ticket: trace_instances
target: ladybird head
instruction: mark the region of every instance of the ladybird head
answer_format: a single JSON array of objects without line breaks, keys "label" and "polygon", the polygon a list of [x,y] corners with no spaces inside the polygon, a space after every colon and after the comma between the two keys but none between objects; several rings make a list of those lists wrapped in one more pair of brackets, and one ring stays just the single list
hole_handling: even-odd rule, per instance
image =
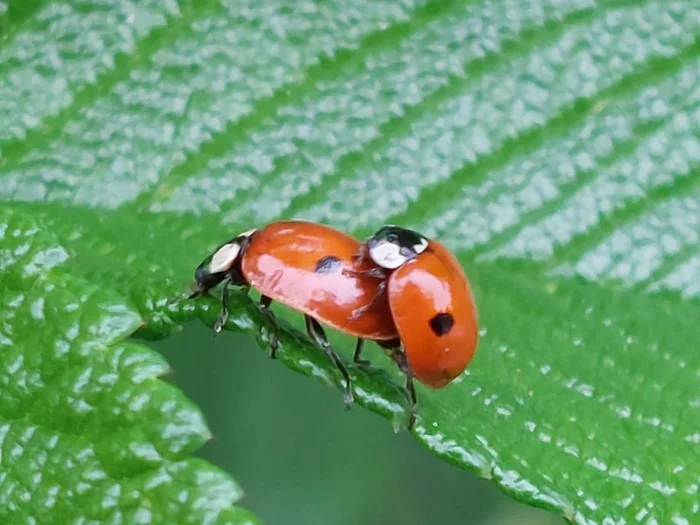
[{"label": "ladybird head", "polygon": [[240,234],[229,241],[221,245],[200,264],[195,271],[195,284],[196,290],[194,296],[216,286],[225,279],[236,275],[237,273],[240,260],[248,245],[252,236],[257,230],[250,230]]},{"label": "ladybird head", "polygon": [[427,249],[429,242],[427,238],[412,230],[391,225],[383,227],[372,236],[367,243],[369,254],[374,263],[383,268],[391,270],[396,269],[409,260],[415,257]]}]

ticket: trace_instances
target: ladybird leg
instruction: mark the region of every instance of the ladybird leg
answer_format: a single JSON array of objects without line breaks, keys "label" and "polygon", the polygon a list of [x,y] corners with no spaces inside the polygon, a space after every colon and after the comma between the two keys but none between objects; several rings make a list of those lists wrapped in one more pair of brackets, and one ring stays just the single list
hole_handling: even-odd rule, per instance
[{"label": "ladybird leg", "polygon": [[411,403],[410,412],[407,426],[407,430],[411,431],[415,423],[416,417],[417,397],[415,389],[412,369],[411,371],[409,367],[409,372],[406,373],[406,381],[405,386],[407,391],[408,391]]},{"label": "ladybird leg", "polygon": [[387,282],[386,280],[383,280],[377,287],[375,294],[370,302],[357,309],[353,310],[349,318],[349,319],[353,321],[358,319],[368,311],[374,307],[376,303],[386,290]]},{"label": "ladybird leg", "polygon": [[229,279],[225,279],[223,284],[222,297],[222,308],[221,313],[219,317],[215,323],[213,330],[214,336],[218,335],[226,324],[229,318],[228,301],[228,288],[231,283]]},{"label": "ladybird leg", "polygon": [[356,265],[358,265],[362,264],[367,256],[367,245],[363,243],[358,250],[353,256],[354,261]]},{"label": "ladybird leg", "polygon": [[361,358],[361,354],[365,340],[361,338],[358,338],[353,358],[354,363],[360,366],[368,366],[371,364],[369,360],[363,359]]},{"label": "ladybird leg", "polygon": [[314,319],[307,315],[305,317],[307,332],[312,339],[322,348],[332,361],[336,367],[341,373],[345,381],[344,401],[347,409],[353,402],[353,398],[351,380],[347,371],[340,358],[333,349],[328,341],[325,333],[321,325]]},{"label": "ladybird leg", "polygon": [[381,268],[376,267],[365,270],[356,270],[348,268],[343,268],[342,271],[343,275],[351,277],[370,277],[385,280],[387,276],[386,272]]},{"label": "ladybird leg", "polygon": [[272,359],[276,359],[279,346],[279,335],[278,337],[279,328],[276,317],[270,308],[272,301],[270,297],[262,295],[260,299],[260,304],[261,310],[273,327],[273,331],[270,342],[270,356]]},{"label": "ladybird leg", "polygon": [[414,426],[416,418],[417,397],[413,379],[413,372],[408,362],[405,352],[402,351],[400,347],[397,347],[389,350],[391,359],[396,363],[400,370],[404,373],[406,378],[405,387],[411,403],[407,428],[410,431]]}]

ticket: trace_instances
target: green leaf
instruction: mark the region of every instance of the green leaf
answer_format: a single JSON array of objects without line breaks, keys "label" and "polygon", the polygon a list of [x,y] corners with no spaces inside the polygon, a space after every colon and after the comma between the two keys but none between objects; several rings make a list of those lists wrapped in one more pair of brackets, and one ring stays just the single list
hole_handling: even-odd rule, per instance
[{"label": "green leaf", "polygon": [[167,363],[157,354],[140,345],[123,341],[143,324],[138,312],[118,294],[71,274],[74,266],[69,251],[49,232],[26,214],[4,207],[0,211],[0,267],[2,271],[0,330],[0,442],[2,473],[0,480],[0,521],[16,523],[167,523],[251,523],[251,518],[231,506],[241,495],[240,489],[224,472],[189,456],[211,437],[199,412],[183,394],[158,378],[169,371]]},{"label": "green leaf", "polygon": [[[473,365],[454,383],[440,392],[421,388],[416,438],[441,457],[488,478],[518,499],[555,510],[575,523],[692,523],[700,518],[697,500],[700,459],[697,329],[700,270],[700,44],[700,4],[686,1],[569,0],[498,3],[409,0],[301,2],[243,1],[100,3],[38,5],[0,39],[0,190],[4,206],[39,223],[42,251],[9,268],[16,292],[36,300],[21,304],[28,324],[33,304],[50,292],[57,304],[81,305],[81,326],[106,348],[122,348],[109,334],[130,315],[145,322],[138,334],[158,338],[196,315],[211,325],[220,307],[215,297],[172,305],[170,300],[185,289],[195,267],[214,246],[240,231],[283,216],[319,220],[364,236],[386,221],[410,225],[440,239],[457,252],[471,278],[480,312],[483,336]],[[406,402],[397,375],[352,369],[358,402],[402,424]],[[323,355],[289,325],[285,325],[280,361],[298,371],[333,382],[340,380]],[[259,333],[263,350],[268,339],[265,320],[244,294],[234,294],[229,328]],[[95,437],[115,423],[83,420],[75,403],[52,397],[27,413],[51,419],[56,404],[71,410],[65,418]],[[124,469],[153,460],[131,451],[108,450]],[[28,330],[24,348],[55,348],[51,335]],[[23,392],[9,390],[2,411],[28,410]],[[69,334],[75,322],[56,316],[54,333]],[[97,305],[123,305],[118,323],[98,321],[116,314]],[[17,389],[39,388],[27,378]],[[55,271],[70,263],[70,277]],[[395,374],[378,352],[377,363]]]}]

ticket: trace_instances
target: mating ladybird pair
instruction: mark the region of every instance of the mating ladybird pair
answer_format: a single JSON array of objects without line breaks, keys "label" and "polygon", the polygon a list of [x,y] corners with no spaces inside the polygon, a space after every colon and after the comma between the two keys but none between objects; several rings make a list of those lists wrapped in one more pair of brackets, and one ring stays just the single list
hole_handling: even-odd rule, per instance
[{"label": "mating ladybird pair", "polygon": [[[359,364],[366,364],[361,355],[364,340],[373,340],[381,346],[406,375],[406,385],[411,401],[410,428],[413,424],[416,401],[413,377],[433,388],[443,388],[464,370],[474,355],[478,338],[477,316],[468,281],[458,261],[443,245],[405,228],[386,226],[380,229],[365,243],[327,226],[301,221],[282,221],[273,223],[260,230],[253,230],[240,234],[217,248],[195,271],[196,288],[190,297],[198,296],[223,282],[222,313],[215,325],[215,332],[220,332],[228,319],[227,290],[229,285],[253,287],[261,293],[261,308],[276,329],[275,319],[269,307],[273,300],[304,313],[308,334],[328,355],[345,379],[345,402],[349,405],[353,401],[350,377],[342,361],[330,345],[320,322],[358,338],[353,360]],[[271,346],[273,358],[278,344],[275,333]]]}]

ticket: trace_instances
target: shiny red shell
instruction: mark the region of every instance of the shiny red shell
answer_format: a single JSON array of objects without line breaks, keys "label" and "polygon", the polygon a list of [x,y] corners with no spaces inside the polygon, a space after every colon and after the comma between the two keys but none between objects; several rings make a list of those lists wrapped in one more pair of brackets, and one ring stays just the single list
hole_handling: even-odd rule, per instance
[{"label": "shiny red shell", "polygon": [[468,280],[459,263],[446,247],[438,242],[431,241],[426,251],[405,263],[390,274],[388,284],[388,292],[390,307],[411,368],[416,378],[425,384],[434,388],[444,387],[462,372],[473,358],[478,340],[478,319]]},{"label": "shiny red shell", "polygon": [[[367,276],[357,275],[346,275],[343,270],[368,270],[374,266],[367,260],[358,266],[353,259],[361,245],[359,241],[332,228],[319,224],[300,221],[280,221],[269,225],[254,234],[241,262],[242,273],[247,282],[265,296],[310,316],[333,328],[359,338],[379,340],[389,340],[398,338],[386,295],[380,296],[369,309],[360,310],[375,299],[381,280]],[[363,312],[353,318],[353,312]]]}]

